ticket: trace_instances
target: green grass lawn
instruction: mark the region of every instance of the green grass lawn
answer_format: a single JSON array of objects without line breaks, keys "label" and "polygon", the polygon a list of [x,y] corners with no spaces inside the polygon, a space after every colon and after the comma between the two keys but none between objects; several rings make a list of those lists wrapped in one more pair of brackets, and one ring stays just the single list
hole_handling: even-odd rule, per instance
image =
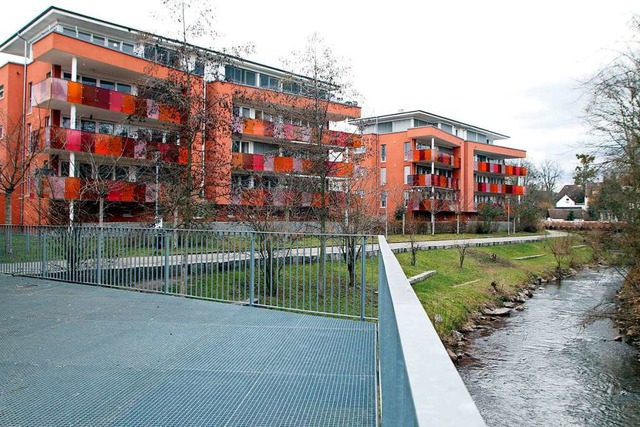
[{"label": "green grass lawn", "polygon": [[[416,266],[410,266],[410,253],[396,254],[406,275],[410,277],[429,270],[437,270],[436,275],[414,285],[414,290],[441,336],[445,337],[452,331],[460,328],[468,318],[469,314],[478,310],[488,303],[498,303],[517,290],[533,276],[548,274],[556,269],[557,263],[546,242],[537,242],[473,248],[467,248],[463,268],[459,268],[459,254],[457,249],[447,249],[423,251],[418,252]],[[589,247],[574,248],[562,262],[563,268],[586,263],[591,260],[592,252]],[[524,260],[516,260],[516,258],[543,254],[543,256]],[[582,243],[581,237],[574,237],[573,245]]]}]

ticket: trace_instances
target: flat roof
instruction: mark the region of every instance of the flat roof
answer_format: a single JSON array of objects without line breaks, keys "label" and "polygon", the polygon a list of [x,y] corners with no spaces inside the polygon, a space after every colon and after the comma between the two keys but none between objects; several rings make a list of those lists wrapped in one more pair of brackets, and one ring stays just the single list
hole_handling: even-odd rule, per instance
[{"label": "flat roof", "polygon": [[399,120],[411,118],[417,118],[424,121],[432,120],[436,120],[456,125],[470,129],[474,131],[479,131],[485,133],[494,137],[494,139],[505,139],[510,138],[509,136],[493,131],[453,119],[442,116],[421,110],[412,110],[414,111],[401,112],[376,116],[368,117],[352,120],[351,123],[368,125],[373,124],[376,122],[382,122]]},{"label": "flat roof", "polygon": [[[181,41],[146,31],[140,30],[68,10],[54,6],[50,6],[2,43],[0,43],[0,53],[5,53],[19,56],[23,56],[24,42],[20,39],[24,37],[31,42],[40,37],[45,32],[49,30],[47,21],[50,16],[57,17],[65,17],[89,23],[93,23],[124,34],[148,35],[166,43],[175,44],[182,44]],[[278,68],[239,57],[234,55],[187,43],[191,47],[233,60],[240,64],[248,64],[255,67],[264,69],[278,74],[294,76],[303,79],[308,79],[308,77]]]}]

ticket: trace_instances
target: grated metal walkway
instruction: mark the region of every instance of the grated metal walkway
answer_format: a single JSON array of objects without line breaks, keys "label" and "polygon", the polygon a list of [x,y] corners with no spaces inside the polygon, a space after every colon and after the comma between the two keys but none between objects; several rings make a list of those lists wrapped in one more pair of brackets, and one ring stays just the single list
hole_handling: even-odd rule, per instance
[{"label": "grated metal walkway", "polygon": [[374,426],[376,422],[375,324],[290,313],[182,298],[0,275],[0,426],[110,426]]}]

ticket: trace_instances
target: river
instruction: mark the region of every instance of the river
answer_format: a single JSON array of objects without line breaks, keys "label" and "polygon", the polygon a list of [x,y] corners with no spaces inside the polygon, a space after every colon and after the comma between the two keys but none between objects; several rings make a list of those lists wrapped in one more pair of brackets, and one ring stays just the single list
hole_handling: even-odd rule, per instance
[{"label": "river", "polygon": [[613,271],[583,270],[575,277],[563,280],[561,285],[550,284],[543,290],[536,291],[534,297],[525,304],[526,310],[515,313],[496,330],[475,337],[469,349],[474,359],[460,367],[460,373],[488,426],[640,426],[640,367],[634,349],[622,342],[612,341],[618,333],[610,320],[599,320],[586,326],[581,323],[588,311],[602,300],[612,301],[622,278]]}]

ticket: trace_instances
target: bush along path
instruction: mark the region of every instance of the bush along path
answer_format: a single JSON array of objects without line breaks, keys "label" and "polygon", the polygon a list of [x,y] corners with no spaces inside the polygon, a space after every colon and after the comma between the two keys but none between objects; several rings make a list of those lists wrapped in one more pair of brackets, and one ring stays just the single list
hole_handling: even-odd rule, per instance
[{"label": "bush along path", "polygon": [[467,247],[461,244],[449,249],[437,249],[417,252],[416,266],[411,266],[411,254],[402,252],[396,255],[408,277],[415,276],[425,271],[436,270],[437,274],[412,285],[415,291],[454,361],[459,361],[469,356],[466,350],[466,335],[474,331],[495,328],[501,323],[499,319],[524,309],[523,304],[534,295],[535,290],[557,282],[564,277],[575,274],[577,268],[593,262],[593,250],[583,244],[583,237],[565,235],[554,238],[522,243],[513,243],[497,246]]}]

